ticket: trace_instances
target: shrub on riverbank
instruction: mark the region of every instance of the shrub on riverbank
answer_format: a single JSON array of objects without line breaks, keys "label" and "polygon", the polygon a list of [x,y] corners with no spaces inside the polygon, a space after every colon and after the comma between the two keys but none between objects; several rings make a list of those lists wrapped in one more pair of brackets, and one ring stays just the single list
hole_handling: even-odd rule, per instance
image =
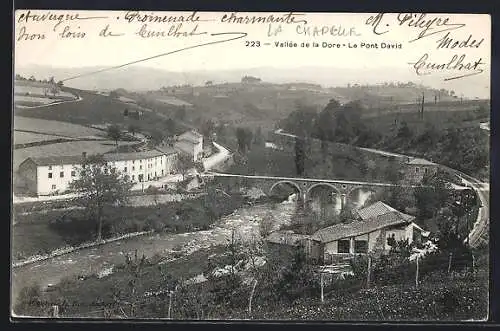
[{"label": "shrub on riverbank", "polygon": [[[229,214],[244,204],[244,198],[239,194],[233,194],[229,197],[219,197],[216,192],[209,196],[204,196],[191,200],[172,202],[151,206],[134,207],[130,206],[116,207],[107,207],[103,227],[103,235],[104,239],[128,233],[153,230],[163,232],[179,233],[198,230],[206,230],[221,217]],[[32,255],[47,253],[60,247],[70,245],[74,246],[95,239],[96,223],[82,210],[75,209],[71,210],[58,210],[15,215],[17,223],[13,228],[14,241],[13,252],[15,259],[22,259]]]},{"label": "shrub on riverbank", "polygon": [[[318,290],[297,292],[304,284],[291,289],[296,295],[288,301],[270,294],[277,289],[273,280],[262,277],[256,286],[251,315],[247,310],[251,286],[245,283],[230,293],[231,300],[218,300],[215,291],[224,292],[224,281],[180,285],[172,298],[171,319],[243,319],[332,320],[435,321],[482,320],[488,315],[488,267],[487,260],[477,264],[476,273],[448,275],[440,271],[431,272],[421,280],[417,289],[412,281],[395,280],[388,285],[373,284],[369,290],[364,286],[350,286],[351,280],[339,281],[336,287],[325,288],[325,303],[321,303]],[[167,318],[169,297],[168,291],[175,288],[181,278],[185,280],[203,273],[207,269],[210,256],[223,253],[225,248],[220,246],[198,251],[178,260],[162,264],[146,263],[140,274],[140,282],[135,284],[135,296],[130,293],[129,283],[135,276],[124,267],[116,267],[114,273],[104,278],[91,277],[83,280],[69,279],[56,286],[49,292],[43,294],[35,287],[26,289],[16,312],[20,314],[44,315],[52,305],[57,304],[62,317],[103,317],[106,310],[120,314],[119,305],[127,312],[129,308],[125,302],[135,301],[138,307],[130,318]]]}]

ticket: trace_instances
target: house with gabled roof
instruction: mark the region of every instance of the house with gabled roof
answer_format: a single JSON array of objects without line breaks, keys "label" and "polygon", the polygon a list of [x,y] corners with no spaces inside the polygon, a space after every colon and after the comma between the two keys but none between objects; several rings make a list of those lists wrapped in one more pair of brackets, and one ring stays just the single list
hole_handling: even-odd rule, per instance
[{"label": "house with gabled roof", "polygon": [[193,161],[196,162],[200,160],[203,155],[203,135],[193,130],[185,132],[177,137],[174,144],[174,148],[180,152],[180,153],[184,153],[189,155],[193,157]]},{"label": "house with gabled roof", "polygon": [[421,182],[425,176],[430,176],[436,173],[438,170],[439,165],[435,163],[425,159],[412,157],[408,157],[405,162],[403,166],[403,172],[405,180],[411,183],[417,184]]},{"label": "house with gabled roof", "polygon": [[420,241],[422,237],[427,235],[427,232],[414,222],[415,217],[401,212],[382,202],[378,201],[371,205],[361,209],[356,212],[357,218],[350,223],[333,225],[319,230],[312,235],[311,238],[322,243],[324,256],[324,261],[330,261],[332,257],[341,255],[364,254],[373,253],[377,254],[386,252],[390,250],[392,241],[408,240],[409,244],[415,241]]},{"label": "house with gabled roof", "polygon": [[[20,177],[18,182],[22,182],[26,192],[35,195],[47,195],[63,193],[67,191],[72,181],[78,178],[79,174],[79,170],[86,156],[86,152],[79,155],[64,155],[54,156],[32,157],[28,158],[20,164],[16,175]],[[176,160],[177,151],[171,149],[157,149],[139,152],[125,153],[107,153],[102,155],[107,164],[111,172],[116,172],[129,177],[130,180],[135,183],[145,182],[158,179],[171,174],[174,170],[173,164]]]}]

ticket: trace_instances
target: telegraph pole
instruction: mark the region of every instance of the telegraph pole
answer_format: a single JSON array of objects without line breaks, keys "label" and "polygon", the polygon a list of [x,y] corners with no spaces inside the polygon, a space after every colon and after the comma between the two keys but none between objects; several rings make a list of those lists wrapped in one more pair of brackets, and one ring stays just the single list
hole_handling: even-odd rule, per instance
[{"label": "telegraph pole", "polygon": [[424,105],[425,101],[424,92],[422,92],[422,96],[421,109],[420,111],[421,117],[422,120],[424,117]]}]

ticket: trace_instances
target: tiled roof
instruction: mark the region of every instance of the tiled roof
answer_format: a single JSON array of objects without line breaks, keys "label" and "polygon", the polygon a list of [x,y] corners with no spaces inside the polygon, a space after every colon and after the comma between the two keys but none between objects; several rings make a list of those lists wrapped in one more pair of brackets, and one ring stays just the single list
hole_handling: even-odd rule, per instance
[{"label": "tiled roof", "polygon": [[397,211],[393,211],[367,220],[359,221],[354,221],[348,224],[338,224],[319,230],[313,234],[312,238],[323,242],[329,242],[349,237],[362,235],[368,233],[387,227],[401,225],[410,223],[411,221],[401,217],[401,213]]},{"label": "tiled roof", "polygon": [[297,246],[300,242],[301,241],[307,239],[311,239],[311,236],[293,233],[293,231],[275,231],[277,232],[272,232],[266,239],[266,241],[273,243],[290,245],[293,246]]},{"label": "tiled roof", "polygon": [[363,220],[365,220],[392,212],[396,212],[401,214],[402,218],[406,220],[413,220],[414,216],[408,215],[398,211],[392,207],[380,201],[378,201],[364,208],[359,209],[356,213]]},{"label": "tiled roof", "polygon": [[79,164],[81,163],[83,159],[82,155],[73,155],[69,156],[51,156],[31,157],[26,160],[30,159],[36,164],[39,166],[60,165]]},{"label": "tiled roof", "polygon": [[131,160],[146,159],[160,156],[164,154],[163,152],[156,150],[150,150],[146,151],[139,152],[123,153],[109,153],[103,154],[105,160],[110,161],[118,161]]},{"label": "tiled roof", "polygon": [[[83,155],[73,155],[65,156],[51,156],[35,157],[27,158],[33,160],[33,162],[39,166],[60,165],[81,164],[83,160]],[[152,158],[166,154],[166,153],[156,150],[150,150],[148,151],[139,152],[123,153],[108,153],[102,155],[106,161],[115,161],[132,160]]]},{"label": "tiled roof", "polygon": [[188,131],[180,135],[179,135],[178,139],[181,140],[186,140],[192,143],[198,143],[203,137],[202,135],[195,131],[191,130],[192,131]]},{"label": "tiled roof", "polygon": [[178,152],[172,147],[166,146],[159,146],[155,149],[166,155],[174,154]]},{"label": "tiled roof", "polygon": [[413,165],[438,165],[430,161],[424,159],[418,158],[413,158],[406,164]]}]

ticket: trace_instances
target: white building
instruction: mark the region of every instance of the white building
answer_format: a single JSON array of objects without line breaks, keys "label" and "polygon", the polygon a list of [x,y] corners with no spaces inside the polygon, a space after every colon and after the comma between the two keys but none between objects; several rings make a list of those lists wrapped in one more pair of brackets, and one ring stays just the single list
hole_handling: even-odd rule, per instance
[{"label": "white building", "polygon": [[318,230],[311,238],[321,243],[323,247],[324,261],[328,263],[334,256],[388,252],[391,248],[391,240],[395,241],[406,240],[410,243],[416,241],[420,241],[429,234],[419,226],[413,222],[416,217],[405,214],[379,201],[378,202],[357,211],[357,219],[347,224],[337,224]]},{"label": "white building", "polygon": [[[68,191],[70,182],[78,178],[79,172],[83,159],[87,156],[83,153],[82,155],[74,156],[63,156],[31,157],[25,160],[19,167],[18,174],[20,178],[17,182],[21,184],[27,191],[33,194],[40,195],[60,194]],[[154,150],[132,153],[109,153],[103,155],[112,171],[117,171],[128,176],[135,183],[144,182],[158,179],[174,172],[177,159],[177,153],[172,149],[162,151],[158,150]]]},{"label": "white building", "polygon": [[174,148],[180,152],[187,154],[192,156],[194,162],[198,161],[202,158],[203,154],[203,136],[197,132],[193,131],[188,131],[178,136],[174,144]]}]

